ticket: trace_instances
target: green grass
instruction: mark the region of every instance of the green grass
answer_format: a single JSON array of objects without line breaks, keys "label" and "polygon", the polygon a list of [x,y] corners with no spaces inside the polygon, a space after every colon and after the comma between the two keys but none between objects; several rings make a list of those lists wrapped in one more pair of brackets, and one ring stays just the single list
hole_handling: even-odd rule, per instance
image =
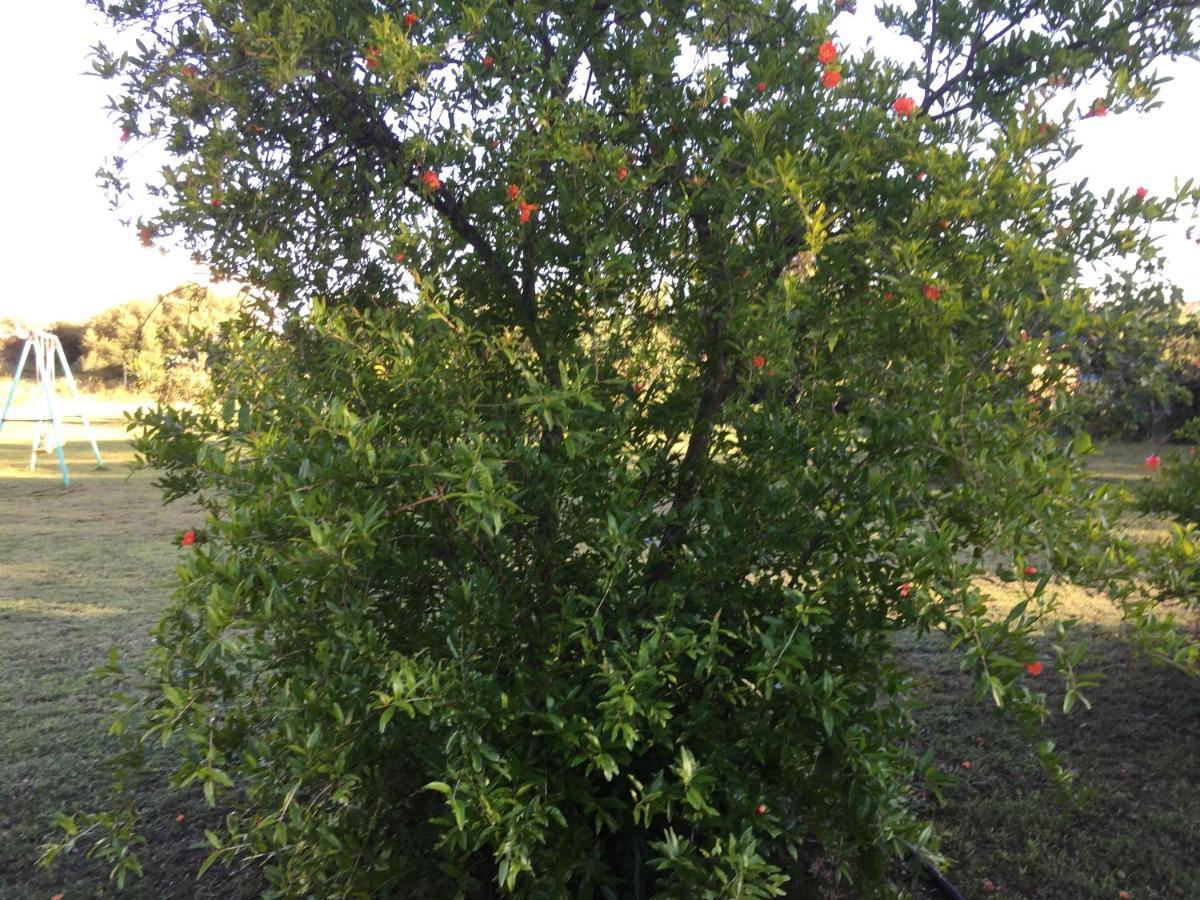
[{"label": "green grass", "polygon": [[[1126,889],[1135,900],[1200,898],[1200,685],[1177,672],[1134,658],[1120,638],[1120,617],[1106,598],[1063,584],[1062,613],[1080,618],[1090,642],[1089,668],[1105,678],[1090,694],[1095,708],[1052,717],[1042,733],[1055,741],[1078,776],[1082,805],[1067,805],[1045,780],[1027,737],[984,702],[976,702],[953,657],[938,651],[936,635],[909,645],[904,656],[922,687],[921,734],[949,779],[940,804],[929,794],[925,811],[943,833],[943,849],[956,862],[947,874],[968,898],[1115,898]],[[148,472],[127,476],[132,455],[117,425],[100,428],[107,470],[96,471],[87,445],[73,428],[67,450],[73,483],[62,486],[52,456],[41,456],[37,473],[27,472],[29,424],[0,431],[0,898],[111,896],[105,867],[74,852],[45,872],[34,867],[41,843],[54,836],[53,814],[103,806],[108,796],[106,723],[114,708],[103,687],[87,677],[114,645],[129,660],[146,651],[150,630],[168,603],[180,550],[173,541],[179,532],[196,523],[196,511],[182,505],[162,506]],[[197,798],[169,793],[160,774],[138,796],[149,845],[143,852],[148,876],[129,887],[126,897],[228,897],[255,893],[258,881],[214,868],[199,885],[193,876],[203,858],[202,833],[220,818]],[[1146,446],[1109,447],[1093,467],[1096,476],[1115,483],[1140,479]],[[1036,684],[1060,704],[1062,691],[1049,667]],[[1142,519],[1129,523],[1146,540],[1162,533],[1161,523]],[[1005,584],[989,580],[984,585],[1000,607],[1010,601]]]},{"label": "green grass", "polygon": [[[989,699],[977,702],[955,658],[940,651],[943,638],[935,634],[909,646],[905,659],[921,685],[924,704],[918,716],[921,738],[950,782],[939,801],[930,793],[926,810],[943,837],[943,851],[955,861],[947,876],[967,898],[1114,898],[1126,890],[1134,900],[1200,898],[1200,683],[1175,670],[1136,657],[1123,639],[1120,613],[1106,597],[1060,583],[1058,616],[1080,621],[1075,637],[1090,647],[1084,669],[1101,677],[1100,685],[1087,692],[1093,708],[1076,707],[1068,717],[1061,714],[1063,686],[1050,665],[1032,685],[1045,692],[1053,715],[1034,737],[1052,739],[1076,777],[1078,803],[1067,802],[1043,774],[1031,741],[1012,721],[996,713]],[[1110,445],[1092,460],[1091,471],[1099,481],[1129,485],[1145,476],[1144,456],[1162,450],[1145,444]],[[1139,541],[1159,541],[1168,534],[1164,521],[1130,514],[1125,527]],[[980,586],[1001,611],[1020,599],[1013,587],[985,578]],[[1049,633],[1042,640],[1042,659],[1053,660]]]},{"label": "green grass", "polygon": [[1178,446],[1148,442],[1138,443],[1109,443],[1102,446],[1100,452],[1090,459],[1089,470],[1098,481],[1129,486],[1146,477],[1145,460],[1148,455],[1156,453],[1164,458],[1176,452],[1182,452]]},{"label": "green grass", "polygon": [[[1108,627],[1088,628],[1090,670],[1104,675],[1102,684],[1089,693],[1093,709],[1076,708],[1070,716],[1054,715],[1037,736],[1051,738],[1076,775],[1082,801],[1076,806],[1061,797],[1043,774],[1029,739],[1009,720],[993,713],[988,701],[976,702],[953,657],[938,652],[931,639],[910,652],[926,699],[918,718],[924,743],[934,748],[939,766],[951,780],[940,805],[930,796],[927,810],[943,836],[943,850],[956,862],[948,875],[966,897],[1043,898],[1117,898],[1123,889],[1139,900],[1200,896],[1200,684],[1175,671],[1134,658]],[[1052,706],[1061,709],[1062,691],[1049,667],[1036,685],[1046,691]],[[983,889],[989,880],[996,889],[992,894]]]},{"label": "green grass", "polygon": [[[72,485],[63,486],[53,456],[41,455],[35,473],[28,470],[31,424],[6,423],[0,435],[0,898],[105,896],[110,893],[105,867],[75,852],[47,872],[34,867],[41,843],[54,835],[53,814],[102,806],[108,796],[109,775],[103,762],[116,746],[105,735],[114,706],[103,686],[89,679],[89,671],[105,661],[110,647],[116,646],[124,658],[135,658],[146,651],[149,631],[167,605],[180,553],[173,536],[195,522],[195,512],[184,505],[162,506],[148,472],[128,477],[132,453],[118,424],[97,427],[106,468],[99,471],[80,430],[69,426],[66,449]],[[229,896],[228,883],[198,892],[192,877],[204,855],[202,823],[215,821],[214,814],[193,801],[181,806],[160,784],[147,790],[143,810],[151,842],[145,853],[149,876],[125,894],[138,897]]]}]

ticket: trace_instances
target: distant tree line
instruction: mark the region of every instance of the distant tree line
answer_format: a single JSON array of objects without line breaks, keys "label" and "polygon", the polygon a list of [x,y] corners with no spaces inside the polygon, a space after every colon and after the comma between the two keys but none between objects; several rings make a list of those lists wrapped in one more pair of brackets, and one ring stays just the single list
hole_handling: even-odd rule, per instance
[{"label": "distant tree line", "polygon": [[[1138,284],[1131,278],[1112,281],[1098,291],[1090,334],[1075,346],[1076,388],[1091,403],[1087,423],[1092,437],[1130,440],[1169,436],[1200,412],[1200,304],[1183,304],[1180,292],[1166,293],[1161,287]],[[105,310],[86,322],[56,322],[47,328],[59,336],[72,371],[95,383],[143,391],[167,401],[190,398],[203,385],[208,357],[206,342],[216,335],[220,323],[237,315],[243,302],[239,295],[218,295],[208,288],[189,283],[151,300],[136,300]],[[0,357],[5,378],[12,374],[24,340],[11,334],[18,326],[12,319],[0,319]]]},{"label": "distant tree line", "polygon": [[[47,328],[58,336],[73,372],[103,386],[120,386],[152,395],[164,401],[191,399],[207,380],[208,344],[217,333],[221,323],[239,314],[242,302],[240,295],[217,295],[210,288],[188,283],[151,300],[134,300],[99,313],[86,322],[56,322]],[[0,321],[0,354],[6,378],[12,375],[24,342],[16,321]],[[33,377],[33,369],[27,364],[25,377]]]}]

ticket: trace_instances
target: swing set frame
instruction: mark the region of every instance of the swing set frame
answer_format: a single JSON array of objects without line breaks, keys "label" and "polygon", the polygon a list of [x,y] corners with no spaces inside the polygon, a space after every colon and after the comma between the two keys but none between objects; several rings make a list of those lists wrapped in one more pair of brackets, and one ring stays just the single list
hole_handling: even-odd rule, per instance
[{"label": "swing set frame", "polygon": [[30,470],[35,469],[37,451],[45,433],[48,420],[55,445],[59,467],[64,485],[70,485],[70,480],[63,450],[64,443],[62,418],[59,411],[56,384],[57,368],[61,364],[62,373],[78,409],[99,468],[104,465],[86,409],[71,371],[59,338],[51,332],[33,330],[27,334],[3,410],[0,414],[0,430],[8,417],[24,368],[30,356],[34,359],[37,379],[46,403],[46,411],[35,434],[30,459]]}]

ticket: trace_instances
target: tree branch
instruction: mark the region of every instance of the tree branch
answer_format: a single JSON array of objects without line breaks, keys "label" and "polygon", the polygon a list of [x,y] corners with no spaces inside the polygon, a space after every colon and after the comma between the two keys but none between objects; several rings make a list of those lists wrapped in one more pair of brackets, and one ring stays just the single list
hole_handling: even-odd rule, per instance
[{"label": "tree branch", "polygon": [[703,347],[705,355],[702,388],[686,451],[679,470],[671,508],[673,518],[658,547],[664,556],[648,569],[645,579],[649,588],[675,571],[676,551],[687,533],[682,511],[696,498],[700,468],[708,457],[716,416],[738,384],[738,373],[728,371],[728,362],[724,347],[726,305],[729,298],[731,281],[724,255],[713,241],[710,218],[706,213],[694,212],[689,216],[697,237],[697,251],[701,259],[720,260],[710,280],[718,288],[716,298],[704,310],[708,320]]}]

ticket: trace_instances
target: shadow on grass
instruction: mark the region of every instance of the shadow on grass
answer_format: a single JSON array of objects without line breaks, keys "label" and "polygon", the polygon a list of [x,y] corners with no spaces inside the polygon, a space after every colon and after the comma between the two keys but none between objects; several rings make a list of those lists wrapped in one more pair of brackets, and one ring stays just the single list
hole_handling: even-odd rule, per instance
[{"label": "shadow on grass", "polygon": [[[929,794],[927,812],[943,836],[943,851],[956,862],[949,875],[966,897],[1027,898],[1118,898],[1122,890],[1138,900],[1200,898],[1200,684],[1178,671],[1136,657],[1112,629],[1091,626],[1076,631],[1090,648],[1085,668],[1104,678],[1089,694],[1093,709],[1077,707],[1068,717],[1061,714],[1063,687],[1050,664],[1032,686],[1046,692],[1052,715],[1037,736],[1051,738],[1076,776],[1080,804],[1070,805],[1044,775],[1030,741],[1016,724],[994,710],[989,699],[976,702],[967,676],[959,671],[956,658],[937,649],[941,637],[928,637],[905,651],[904,658],[921,685],[924,702],[917,718],[923,743],[934,748],[937,766],[953,779],[940,804]],[[1047,643],[1042,658],[1054,658]]]}]

